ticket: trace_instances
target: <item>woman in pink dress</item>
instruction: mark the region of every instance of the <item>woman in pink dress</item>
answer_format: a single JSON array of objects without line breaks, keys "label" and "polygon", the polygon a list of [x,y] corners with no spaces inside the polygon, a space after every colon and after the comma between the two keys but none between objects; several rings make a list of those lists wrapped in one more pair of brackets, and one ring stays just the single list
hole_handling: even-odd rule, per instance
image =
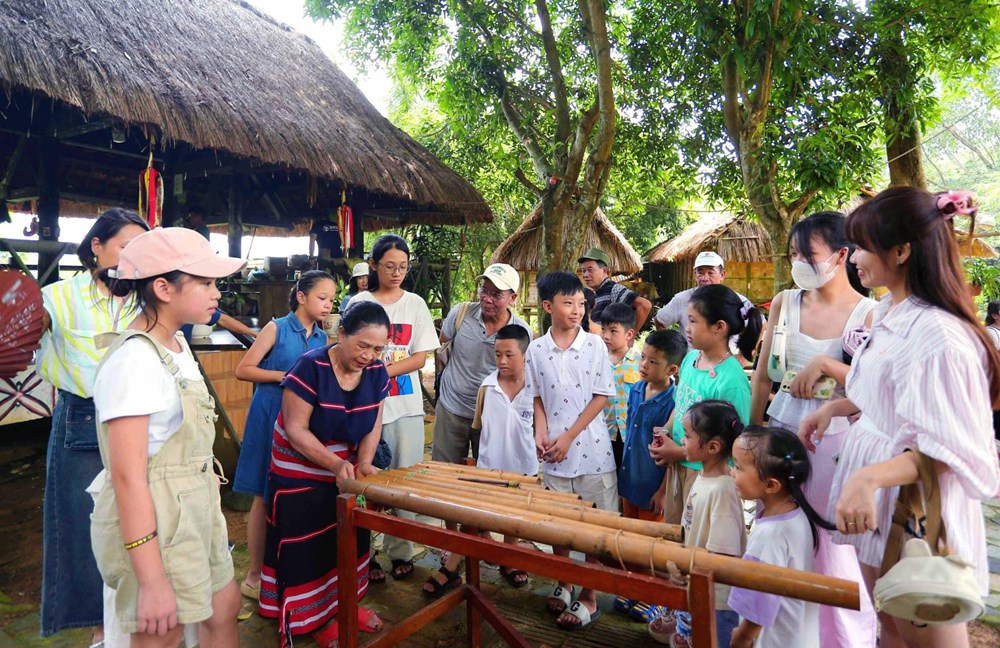
[{"label": "woman in pink dress", "polygon": [[[790,232],[789,243],[793,278],[799,289],[784,291],[772,300],[771,325],[763,340],[760,358],[770,358],[773,331],[780,311],[785,313],[786,369],[797,373],[789,391],[779,391],[768,406],[772,383],[768,375],[766,362],[759,362],[752,379],[751,424],[763,425],[765,407],[772,426],[797,431],[802,420],[820,408],[827,401],[813,398],[813,387],[820,378],[827,376],[836,379],[835,397],[844,397],[843,387],[849,366],[843,362],[843,338],[848,331],[870,323],[870,313],[876,302],[862,295],[862,289],[848,273],[848,258],[853,248],[846,238],[844,214],[827,211],[813,214],[797,223]],[[856,611],[821,605],[819,619],[821,648],[874,648],[876,641],[876,617],[870,598],[862,597],[862,608]],[[811,506],[823,516],[828,509],[836,456],[840,453],[849,425],[847,419],[836,419],[826,431],[823,443],[810,455],[812,474],[803,490]],[[829,532],[821,529],[814,567],[818,573],[859,582],[862,577],[857,557],[852,547],[833,544]]]},{"label": "woman in pink dress", "polygon": [[[936,460],[944,524],[952,552],[974,564],[983,593],[988,593],[987,554],[981,500],[995,496],[1000,488],[1000,474],[992,436],[991,411],[1000,394],[1000,356],[979,323],[966,287],[952,224],[955,214],[975,216],[971,195],[959,192],[934,195],[912,187],[894,187],[882,192],[848,216],[847,235],[858,247],[852,258],[864,287],[885,287],[889,291],[875,309],[871,333],[857,353],[847,378],[845,398],[831,402],[802,421],[799,434],[811,449],[824,434],[833,418],[862,413],[846,437],[832,484],[829,517],[838,524],[833,541],[856,546],[870,593],[883,557],[893,507],[900,486],[918,481],[914,449]],[[960,648],[969,644],[966,625],[930,625],[921,627],[880,614],[882,625],[880,647],[908,646]]]}]

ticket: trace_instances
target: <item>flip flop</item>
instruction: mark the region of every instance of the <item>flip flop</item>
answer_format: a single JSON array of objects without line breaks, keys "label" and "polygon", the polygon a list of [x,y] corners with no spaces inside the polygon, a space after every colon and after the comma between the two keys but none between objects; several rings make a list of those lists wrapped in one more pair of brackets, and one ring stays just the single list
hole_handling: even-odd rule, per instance
[{"label": "flip flop", "polygon": [[646,623],[650,623],[654,620],[663,615],[665,608],[654,604],[647,604],[641,601],[635,603],[630,611],[629,615],[633,620]]},{"label": "flip flop", "polygon": [[571,623],[556,621],[557,625],[564,631],[578,631],[586,628],[593,624],[601,615],[601,611],[598,607],[594,613],[590,613],[586,606],[579,601],[575,601],[567,608],[566,612],[578,619],[580,623]]},{"label": "flip flop", "polygon": [[[368,573],[369,583],[374,584],[384,584],[386,581],[386,576],[385,572],[378,561],[373,556],[369,562]],[[373,572],[377,572],[381,575],[377,577],[373,575]]]},{"label": "flip flop", "polygon": [[260,592],[260,582],[255,586],[251,586],[245,581],[243,581],[240,586],[240,591],[243,596],[255,600],[259,600]]},{"label": "flip flop", "polygon": [[[338,620],[335,616],[331,621],[312,634],[313,639],[321,648],[325,648],[329,646],[334,642],[338,640],[339,634],[339,625]],[[359,606],[358,611],[358,627],[360,631],[368,633],[376,633],[381,631],[383,626],[382,622],[373,610]]]},{"label": "flip flop", "polygon": [[[547,599],[547,608],[551,614],[562,614],[571,604],[573,595],[575,594],[575,586],[571,586],[569,591],[558,585],[549,596]],[[553,609],[548,606],[548,601],[551,601],[555,599],[560,601],[564,604],[562,609]]]},{"label": "flip flop", "polygon": [[524,570],[501,568],[500,572],[504,579],[515,589],[519,589],[529,585],[530,579],[525,577],[522,581],[517,578],[522,576],[526,577],[529,575]]},{"label": "flip flop", "polygon": [[613,603],[613,607],[614,611],[627,615],[629,615],[632,609],[635,605],[637,601],[620,596],[617,596]]},{"label": "flip flop", "polygon": [[373,634],[381,631],[383,627],[383,623],[374,610],[359,606],[358,611],[358,626],[360,631]]}]

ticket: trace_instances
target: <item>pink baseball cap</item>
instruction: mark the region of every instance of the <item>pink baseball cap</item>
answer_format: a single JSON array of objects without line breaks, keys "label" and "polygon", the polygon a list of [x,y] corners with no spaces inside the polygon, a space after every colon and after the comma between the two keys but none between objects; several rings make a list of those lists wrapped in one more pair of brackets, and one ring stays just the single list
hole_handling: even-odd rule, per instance
[{"label": "pink baseball cap", "polygon": [[108,275],[118,279],[134,280],[159,276],[172,271],[181,271],[194,276],[212,278],[226,277],[241,270],[247,263],[244,259],[218,256],[211,247],[209,241],[196,231],[180,227],[155,228],[133,238],[120,253],[117,269]]}]

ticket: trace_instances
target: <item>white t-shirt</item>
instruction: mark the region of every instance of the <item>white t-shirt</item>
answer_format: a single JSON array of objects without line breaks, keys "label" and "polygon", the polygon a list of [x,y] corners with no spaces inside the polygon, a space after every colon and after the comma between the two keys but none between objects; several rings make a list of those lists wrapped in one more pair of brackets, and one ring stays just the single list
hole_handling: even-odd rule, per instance
[{"label": "white t-shirt", "polygon": [[[655,316],[655,322],[666,328],[670,327],[675,323],[680,325],[681,332],[685,329],[687,322],[687,307],[693,293],[698,287],[676,293],[669,302],[658,311]],[[737,292],[737,294],[743,302],[749,301],[746,297]]]},{"label": "white t-shirt", "polygon": [[[433,351],[440,346],[429,310],[424,300],[416,294],[404,291],[403,296],[393,304],[382,304],[368,291],[363,291],[354,296],[350,302],[372,301],[380,304],[386,311],[391,323],[389,341],[383,352],[383,360],[387,365],[404,360],[408,357]],[[404,417],[424,415],[423,400],[418,371],[390,378],[390,392],[384,402],[383,423],[388,424]]]},{"label": "white t-shirt", "polygon": [[[557,439],[578,419],[595,395],[612,396],[616,394],[612,369],[607,348],[599,336],[586,332],[581,328],[569,348],[563,350],[556,345],[550,331],[530,344],[526,356],[526,382],[524,390],[531,398],[540,397],[546,413],[548,437],[550,441]],[[603,411],[597,414],[570,446],[566,457],[559,463],[544,462],[545,474],[568,478],[617,472]]]},{"label": "white t-shirt", "polygon": [[[762,631],[754,644],[755,648],[819,648],[819,608],[817,604],[773,594],[733,587],[729,599],[729,607],[745,619],[762,626]],[[814,571],[814,556],[813,539],[809,522],[805,514],[799,507],[790,512],[756,519],[750,535],[744,559],[810,572]],[[762,508],[758,501],[758,512]]]},{"label": "white t-shirt", "polygon": [[492,371],[482,383],[486,390],[480,421],[482,429],[477,463],[478,467],[537,476],[539,465],[534,441],[533,422],[533,399],[524,388],[511,401],[498,382],[498,371]]},{"label": "white t-shirt", "polygon": [[[171,375],[155,350],[147,341],[140,339],[129,339],[107,360],[97,373],[94,388],[95,407],[101,423],[127,416],[149,416],[148,455],[152,457],[179,428],[183,420],[183,413],[180,395],[175,378]],[[179,368],[183,378],[193,381],[202,381],[203,377],[193,356],[186,350],[179,353],[170,351],[172,358]]]},{"label": "white t-shirt", "polygon": [[[744,525],[742,502],[737,493],[734,479],[729,475],[706,477],[699,473],[692,485],[682,518],[685,546],[703,548],[711,552],[738,557],[742,557],[746,549],[746,530]],[[728,585],[716,584],[716,609],[729,610],[727,602],[730,589]]]}]

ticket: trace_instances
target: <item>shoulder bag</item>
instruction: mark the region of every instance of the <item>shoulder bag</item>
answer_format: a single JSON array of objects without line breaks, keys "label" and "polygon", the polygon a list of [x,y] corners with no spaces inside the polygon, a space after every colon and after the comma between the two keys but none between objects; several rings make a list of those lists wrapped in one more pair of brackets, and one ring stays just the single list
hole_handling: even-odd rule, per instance
[{"label": "shoulder bag", "polygon": [[767,360],[767,373],[771,381],[780,383],[783,379],[787,370],[786,353],[786,335],[788,302],[793,292],[792,290],[786,290],[781,293],[782,301],[775,323],[771,341],[770,354]]}]

